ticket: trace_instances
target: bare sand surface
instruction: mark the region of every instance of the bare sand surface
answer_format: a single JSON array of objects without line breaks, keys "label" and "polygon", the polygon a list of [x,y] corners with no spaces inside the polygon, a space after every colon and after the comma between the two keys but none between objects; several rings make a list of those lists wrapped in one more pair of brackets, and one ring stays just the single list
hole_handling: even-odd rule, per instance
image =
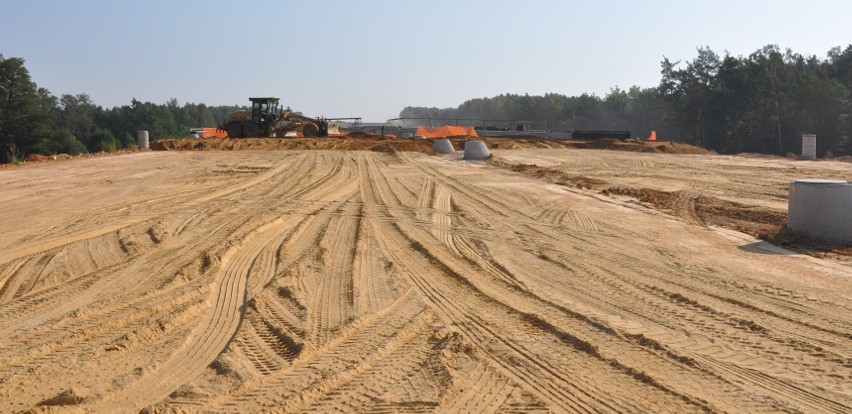
[{"label": "bare sand surface", "polygon": [[255,151],[148,152],[0,170],[0,353],[0,412],[48,411],[73,412],[613,412],[782,412],[847,413],[852,411],[852,263],[836,258],[798,254],[695,216],[637,201],[637,189],[679,191],[736,202],[772,210],[784,209],[786,184],[791,178],[849,178],[849,163],[584,150],[497,150],[494,163],[461,162],[412,151]]},{"label": "bare sand surface", "polygon": [[559,169],[568,173],[600,181],[597,186],[623,186],[640,189],[645,188],[669,191],[683,190],[696,192],[742,203],[761,205],[778,209],[787,209],[788,185],[792,180],[810,178],[842,179],[852,181],[852,164],[844,161],[803,161],[778,157],[760,157],[737,155],[726,156],[682,154],[674,157],[669,154],[628,152],[597,150],[564,150],[538,151],[526,149],[498,152],[498,157],[511,164],[528,164]]}]

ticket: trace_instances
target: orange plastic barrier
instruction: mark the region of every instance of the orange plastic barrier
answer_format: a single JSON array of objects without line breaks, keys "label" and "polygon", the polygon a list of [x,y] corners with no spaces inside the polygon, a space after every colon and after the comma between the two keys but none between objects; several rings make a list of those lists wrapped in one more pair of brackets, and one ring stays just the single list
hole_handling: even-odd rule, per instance
[{"label": "orange plastic barrier", "polygon": [[216,129],[218,128],[200,128],[201,132],[201,138],[225,138],[228,136],[227,131]]},{"label": "orange plastic barrier", "polygon": [[656,141],[656,131],[652,129],[651,134],[647,140],[650,141]]},{"label": "orange plastic barrier", "polygon": [[415,135],[423,136],[428,139],[437,138],[444,138],[454,136],[469,136],[478,137],[476,130],[470,126],[445,126],[434,128],[428,128],[421,126],[416,130]]}]

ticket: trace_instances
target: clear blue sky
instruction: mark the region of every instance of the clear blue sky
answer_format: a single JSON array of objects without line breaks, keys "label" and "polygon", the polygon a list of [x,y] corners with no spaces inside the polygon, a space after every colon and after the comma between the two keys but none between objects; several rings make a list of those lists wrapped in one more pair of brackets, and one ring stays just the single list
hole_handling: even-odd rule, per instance
[{"label": "clear blue sky", "polygon": [[366,122],[396,117],[404,106],[456,107],[467,99],[509,93],[607,94],[611,87],[654,86],[659,82],[660,59],[690,60],[702,44],[722,54],[747,55],[768,43],[823,58],[830,47],[852,44],[852,0],[772,1],[584,1],[353,1],[336,1],[102,0],[51,1],[0,0],[0,52],[6,57],[23,57],[34,81],[56,95],[86,93],[101,106],[127,105],[132,98],[161,104],[173,97],[181,103],[246,104],[249,96],[278,95],[285,104],[312,116],[363,116]]}]

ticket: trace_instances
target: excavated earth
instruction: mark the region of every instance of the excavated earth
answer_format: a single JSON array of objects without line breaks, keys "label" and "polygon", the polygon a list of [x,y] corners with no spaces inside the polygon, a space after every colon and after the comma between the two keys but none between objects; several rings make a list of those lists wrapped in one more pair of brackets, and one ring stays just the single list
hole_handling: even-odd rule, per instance
[{"label": "excavated earth", "polygon": [[[393,151],[402,151],[432,153],[432,141],[382,137],[358,133],[342,138],[289,138],[285,139],[267,138],[225,139],[171,139],[155,141],[151,145],[151,149],[158,151],[189,150],[262,150],[279,149],[298,150],[321,149]],[[574,141],[545,139],[521,136],[513,137],[485,137],[481,138],[460,136],[449,138],[456,149],[463,150],[465,141],[471,139],[482,140],[492,149],[564,149],[568,148],[587,149],[605,149],[622,151],[639,152],[686,154],[710,154],[706,149],[686,144],[650,141],[628,142],[612,139],[605,139],[593,141]]]},{"label": "excavated earth", "polygon": [[489,162],[469,162],[399,149],[385,142],[356,150],[160,151],[28,165],[0,170],[0,205],[4,214],[0,248],[0,412],[510,412],[643,413],[734,412],[847,413],[852,411],[852,266],[844,246],[824,246],[800,238],[780,248],[788,182],[799,177],[852,179],[848,163],[647,152],[545,148],[535,142],[497,151]]}]

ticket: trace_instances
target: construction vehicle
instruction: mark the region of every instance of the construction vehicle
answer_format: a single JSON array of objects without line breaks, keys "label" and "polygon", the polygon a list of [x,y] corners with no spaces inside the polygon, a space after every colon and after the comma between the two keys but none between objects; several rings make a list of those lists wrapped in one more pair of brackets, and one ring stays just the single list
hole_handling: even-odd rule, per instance
[{"label": "construction vehicle", "polygon": [[322,117],[312,118],[281,109],[278,104],[280,97],[253,97],[248,99],[252,102],[251,111],[243,110],[234,111],[227,116],[219,129],[227,131],[228,136],[232,138],[257,137],[275,137],[296,136],[300,135],[306,137],[320,137],[339,134],[339,123],[329,123],[328,119]]}]

